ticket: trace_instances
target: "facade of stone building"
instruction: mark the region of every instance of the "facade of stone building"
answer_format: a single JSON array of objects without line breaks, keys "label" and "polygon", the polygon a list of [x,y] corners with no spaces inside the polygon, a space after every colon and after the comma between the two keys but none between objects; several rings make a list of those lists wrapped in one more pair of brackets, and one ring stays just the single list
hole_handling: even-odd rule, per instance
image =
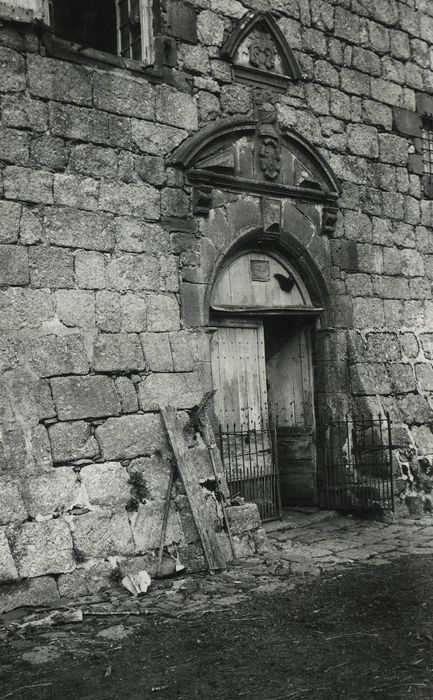
[{"label": "facade of stone building", "polygon": [[[97,590],[113,579],[113,557],[125,571],[152,567],[160,535],[171,456],[159,414],[160,403],[187,411],[215,386],[215,424],[258,425],[270,413],[286,431],[279,434],[283,502],[318,502],[317,424],[351,415],[391,414],[397,513],[432,512],[433,412],[433,4],[428,0],[172,0],[70,3],[66,0],[10,0],[0,3],[0,189],[0,573],[2,608]],[[184,493],[179,490],[172,503],[166,541],[168,558],[194,569],[202,560]],[[247,539],[235,528],[238,550],[248,554],[261,544],[256,522]]]}]

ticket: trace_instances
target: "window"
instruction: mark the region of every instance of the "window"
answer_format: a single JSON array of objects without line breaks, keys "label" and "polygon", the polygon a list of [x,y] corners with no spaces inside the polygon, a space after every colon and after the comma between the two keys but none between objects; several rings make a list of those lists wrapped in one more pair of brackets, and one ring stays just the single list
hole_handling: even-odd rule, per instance
[{"label": "window", "polygon": [[149,64],[153,61],[152,38],[152,0],[50,0],[50,21],[53,31],[59,38],[104,52],[139,61]]},{"label": "window", "polygon": [[423,119],[423,154],[424,174],[431,182],[433,179],[433,116],[425,116]]}]

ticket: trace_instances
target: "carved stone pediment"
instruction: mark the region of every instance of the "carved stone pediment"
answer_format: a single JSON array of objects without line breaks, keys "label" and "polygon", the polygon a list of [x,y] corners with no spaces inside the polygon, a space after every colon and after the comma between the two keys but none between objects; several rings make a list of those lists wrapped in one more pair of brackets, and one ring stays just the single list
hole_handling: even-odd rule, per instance
[{"label": "carved stone pediment", "polygon": [[258,107],[258,118],[229,118],[202,129],[194,136],[186,140],[175,152],[170,162],[181,166],[186,170],[188,181],[199,190],[206,193],[205,199],[200,195],[201,209],[204,200],[210,201],[209,187],[261,195],[273,198],[291,198],[323,203],[334,207],[340,190],[338,181],[332,170],[315,147],[293,130],[280,130],[276,109],[271,105],[265,104]]},{"label": "carved stone pediment", "polygon": [[301,79],[302,75],[295,57],[271,12],[259,12],[249,11],[239,22],[225,42],[221,50],[221,56],[232,63],[234,76],[240,81],[279,90],[285,89],[290,81]]}]

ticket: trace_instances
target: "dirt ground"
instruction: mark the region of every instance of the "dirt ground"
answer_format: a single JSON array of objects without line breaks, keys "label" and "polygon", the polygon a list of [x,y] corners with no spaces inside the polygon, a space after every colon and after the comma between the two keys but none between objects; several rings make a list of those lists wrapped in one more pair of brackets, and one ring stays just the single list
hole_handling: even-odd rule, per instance
[{"label": "dirt ground", "polygon": [[294,586],[289,579],[268,592],[255,592],[239,602],[233,597],[219,606],[179,615],[174,604],[163,613],[126,617],[86,617],[82,623],[48,629],[3,632],[0,681],[0,697],[29,699],[64,698],[96,699],[199,698],[249,698],[257,700],[347,698],[433,698],[433,555],[412,555],[378,566],[355,563],[340,571],[330,571],[313,580],[301,581]]}]

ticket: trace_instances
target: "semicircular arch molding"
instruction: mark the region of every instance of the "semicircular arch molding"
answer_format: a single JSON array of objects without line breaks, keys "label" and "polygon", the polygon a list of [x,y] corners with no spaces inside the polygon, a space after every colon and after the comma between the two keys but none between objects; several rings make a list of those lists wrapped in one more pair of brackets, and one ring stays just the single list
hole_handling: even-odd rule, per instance
[{"label": "semicircular arch molding", "polygon": [[296,199],[321,203],[335,209],[340,190],[340,184],[334,172],[315,146],[293,129],[280,130],[277,112],[272,106],[264,105],[258,112],[258,118],[228,118],[203,128],[196,134],[185,141],[173,154],[171,162],[185,168],[188,180],[194,187],[195,213],[206,215],[212,205],[212,189],[218,189],[249,193],[267,197]]}]

